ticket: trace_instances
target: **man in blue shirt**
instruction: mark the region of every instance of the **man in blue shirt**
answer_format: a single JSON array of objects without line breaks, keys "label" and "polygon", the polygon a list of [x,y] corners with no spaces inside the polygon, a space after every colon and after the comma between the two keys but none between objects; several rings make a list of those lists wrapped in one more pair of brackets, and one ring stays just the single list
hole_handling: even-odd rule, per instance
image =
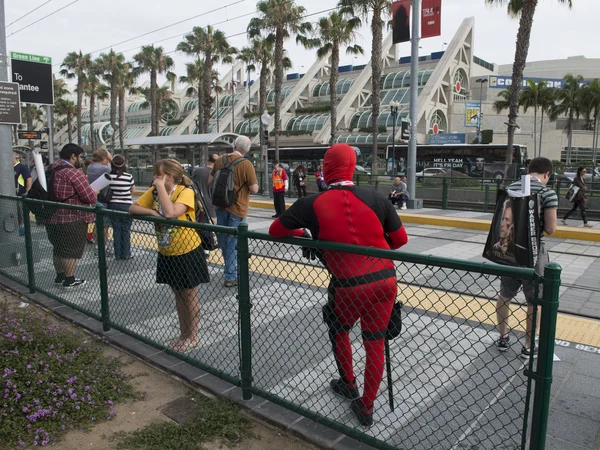
[{"label": "man in blue shirt", "polygon": [[[13,153],[14,174],[16,195],[21,196],[27,193],[30,189],[32,185],[32,179],[30,171],[26,164],[20,163],[20,156],[15,153]],[[19,232],[20,236],[24,236],[24,224],[22,208],[19,203],[17,209],[19,224]]]}]

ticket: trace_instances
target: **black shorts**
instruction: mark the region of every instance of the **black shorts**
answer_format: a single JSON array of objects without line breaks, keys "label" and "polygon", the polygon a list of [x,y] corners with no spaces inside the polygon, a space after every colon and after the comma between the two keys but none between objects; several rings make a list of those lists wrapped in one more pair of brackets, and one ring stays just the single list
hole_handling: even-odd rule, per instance
[{"label": "black shorts", "polygon": [[65,259],[80,259],[83,255],[87,239],[88,224],[83,222],[73,222],[62,224],[47,224],[46,227],[48,238],[53,247],[53,256]]},{"label": "black shorts", "polygon": [[199,246],[195,250],[179,256],[165,256],[159,253],[157,263],[156,283],[165,284],[178,291],[194,288],[203,283],[208,283],[210,280],[209,273],[203,249]]}]

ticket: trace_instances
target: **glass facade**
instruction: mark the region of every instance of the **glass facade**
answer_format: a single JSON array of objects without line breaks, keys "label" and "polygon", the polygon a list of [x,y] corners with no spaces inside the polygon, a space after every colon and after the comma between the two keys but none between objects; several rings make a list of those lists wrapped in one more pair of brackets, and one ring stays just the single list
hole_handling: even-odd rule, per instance
[{"label": "glass facade", "polygon": [[[361,134],[359,135],[341,135],[337,137],[336,142],[339,143],[345,143],[350,145],[371,144],[373,143],[373,134]],[[392,143],[393,137],[391,133],[385,133],[383,134],[379,134],[377,139],[378,143]]]},{"label": "glass facade", "polygon": [[133,103],[128,106],[127,112],[132,113],[139,112],[141,111],[150,109],[150,107],[147,101],[145,100],[140,100]]},{"label": "glass facade", "polygon": [[[330,95],[330,84],[328,81],[326,82],[317,83],[313,89],[313,97],[322,97]],[[350,89],[354,82],[354,79],[341,79],[336,84],[336,90],[338,95],[343,95],[349,92]]]},{"label": "glass facade", "polygon": [[321,130],[324,124],[329,120],[330,116],[329,114],[319,114],[315,115],[304,115],[291,118],[287,123],[286,128],[287,131],[312,131]]},{"label": "glass facade", "polygon": [[191,100],[185,103],[183,109],[184,113],[188,113],[198,108],[198,103],[200,102],[196,99],[197,100]]},{"label": "glass facade", "polygon": [[[401,72],[391,73],[382,76],[381,85],[381,89],[384,90],[408,87],[410,87],[410,71]],[[426,69],[418,71],[418,86],[425,86],[427,83],[433,72],[433,69]]]},{"label": "glass facade", "polygon": [[226,95],[220,98],[219,101],[219,106],[222,107],[229,107],[233,106],[233,103],[236,103],[245,95],[243,91],[242,93],[236,93],[233,102],[232,101],[233,96],[231,95]]},{"label": "glass facade", "polygon": [[[363,112],[358,112],[353,115],[350,122],[350,129],[363,128],[371,127],[372,112],[368,111]],[[393,128],[393,118],[389,110],[380,113],[378,122],[379,126],[384,126],[387,128]],[[407,118],[409,114],[409,107],[404,108],[399,108],[398,114],[396,120],[397,127],[402,118]]]},{"label": "glass facade", "polygon": [[178,126],[176,125],[174,126],[170,126],[164,127],[160,129],[159,134],[161,136],[169,136],[176,130]]},{"label": "glass facade", "polygon": [[235,133],[241,134],[254,133],[258,133],[260,126],[260,119],[247,119],[241,122],[237,123],[235,129]]},{"label": "glass facade", "polygon": [[[281,95],[280,97],[282,101],[283,100],[289,96],[294,86],[287,86],[281,89]],[[267,102],[270,103],[274,103],[275,90],[273,89],[272,89],[268,91],[267,96]]]}]

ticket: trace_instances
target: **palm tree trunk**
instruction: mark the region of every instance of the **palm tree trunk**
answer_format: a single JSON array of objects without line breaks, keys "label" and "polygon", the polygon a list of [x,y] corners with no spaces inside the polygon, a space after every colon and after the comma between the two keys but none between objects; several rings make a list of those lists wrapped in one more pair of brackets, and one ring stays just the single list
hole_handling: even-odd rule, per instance
[{"label": "palm tree trunk", "polygon": [[567,159],[567,164],[571,164],[571,158],[572,142],[573,120],[573,113],[571,109],[569,113],[568,124],[568,138]]},{"label": "palm tree trunk", "polygon": [[281,128],[281,91],[283,79],[283,50],[284,31],[282,28],[278,28],[276,32],[275,53],[275,83],[274,90],[275,88],[274,99],[274,122],[275,144],[275,160],[279,160],[279,132]]},{"label": "palm tree trunk", "polygon": [[203,77],[203,96],[204,94],[203,103],[203,114],[204,130],[201,131],[207,134],[210,127],[211,110],[213,105],[212,88],[212,52],[207,52],[205,56],[204,70]]},{"label": "palm tree trunk", "polygon": [[516,43],[515,60],[513,65],[512,82],[510,93],[510,103],[508,119],[508,138],[506,156],[506,160],[507,164],[512,164],[512,160],[514,140],[514,136],[517,124],[517,120],[519,109],[519,97],[523,78],[523,74],[528,54],[532,26],[538,0],[524,0],[522,6]]},{"label": "palm tree trunk", "polygon": [[382,32],[381,9],[374,9],[371,26],[372,30],[372,55],[371,59],[372,71],[372,119],[373,135],[372,158],[372,166],[371,171],[376,176],[377,172],[378,143],[377,139],[379,131],[380,99],[380,94],[382,66]]},{"label": "palm tree trunk", "polygon": [[592,157],[594,168],[596,167],[597,161],[597,154],[599,135],[599,131],[598,129],[600,116],[599,111],[596,111],[596,113],[594,117],[594,131],[593,144]]},{"label": "palm tree trunk", "polygon": [[96,151],[96,143],[94,129],[95,102],[95,96],[93,86],[92,86],[90,90],[90,138],[92,151]]},{"label": "palm tree trunk", "polygon": [[151,109],[151,136],[158,136],[158,132],[157,109],[158,105],[157,92],[157,73],[155,69],[152,69],[150,73],[151,75],[150,99]]},{"label": "palm tree trunk", "polygon": [[535,106],[534,109],[534,125],[533,129],[534,147],[534,157],[538,156],[537,149],[537,106]]},{"label": "palm tree trunk", "polygon": [[119,126],[118,128],[119,134],[120,147],[123,152],[124,146],[125,120],[125,88],[122,88],[119,93]]},{"label": "palm tree trunk", "polygon": [[542,156],[542,146],[543,134],[544,114],[543,108],[542,107],[541,114],[540,133],[538,150],[539,154],[539,156]]},{"label": "palm tree trunk", "polygon": [[72,117],[70,112],[67,112],[67,127],[68,139],[68,143],[72,143]]},{"label": "palm tree trunk", "polygon": [[111,126],[113,130],[112,140],[113,150],[116,143],[117,135],[116,131],[117,129],[117,105],[118,95],[117,88],[117,84],[114,74],[111,81],[110,106],[110,120]]},{"label": "palm tree trunk", "polygon": [[264,62],[261,66],[260,76],[259,95],[259,111],[261,115],[262,115],[266,108],[267,86],[266,87],[268,72],[268,67]]},{"label": "palm tree trunk", "polygon": [[339,43],[335,40],[332,45],[330,83],[330,108],[331,128],[330,132],[331,134],[330,143],[332,146],[335,142],[337,119],[337,82],[338,78],[339,56]]},{"label": "palm tree trunk", "polygon": [[32,105],[27,103],[26,108],[26,114],[27,130],[29,131],[33,131],[33,116]]},{"label": "palm tree trunk", "polygon": [[81,106],[83,98],[83,79],[81,73],[78,77],[77,88],[77,97],[76,112],[77,134],[78,142],[77,140],[77,145],[82,145],[82,115]]},{"label": "palm tree trunk", "polygon": [[203,111],[204,105],[203,106],[204,95],[203,80],[200,80],[198,86],[198,133],[203,135],[204,131],[204,109]]}]

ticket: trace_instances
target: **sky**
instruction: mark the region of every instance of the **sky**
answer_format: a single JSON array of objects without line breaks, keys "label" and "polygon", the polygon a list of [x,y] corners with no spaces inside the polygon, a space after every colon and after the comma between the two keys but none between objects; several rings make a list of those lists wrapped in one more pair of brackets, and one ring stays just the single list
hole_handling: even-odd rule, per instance
[{"label": "sky", "polygon": [[[238,48],[248,45],[245,31],[249,20],[256,13],[256,0],[224,0],[217,2],[201,0],[41,0],[5,0],[8,50],[53,57],[55,74],[60,70],[59,64],[69,51],[93,52],[93,58],[112,48],[125,54],[126,58],[131,58],[141,46],[150,44],[161,45],[174,58],[176,74],[183,75],[189,57],[174,50],[184,35],[195,26],[213,25],[229,36],[229,43]],[[528,61],[557,59],[580,55],[590,58],[600,58],[598,19],[600,15],[600,0],[574,0],[574,8],[569,10],[557,0],[540,0],[534,21]],[[504,64],[511,63],[514,57],[518,21],[507,16],[505,7],[487,6],[485,0],[442,0],[442,36],[421,40],[421,55],[439,51],[450,41],[465,17],[475,17],[475,55],[491,63]],[[290,72],[304,72],[315,60],[315,51],[298,48],[291,40],[285,44],[294,67]],[[314,23],[330,9],[336,6],[337,0],[296,0],[297,4],[304,6],[308,15],[307,20]],[[368,23],[364,22],[356,43],[365,48],[365,55],[356,57],[342,54],[340,64],[365,64],[369,59],[371,39]],[[410,55],[410,43],[399,44],[399,56]],[[180,21],[186,21],[157,32],[145,34]],[[19,30],[58,10],[65,8],[27,28]],[[35,11],[14,23],[12,23],[31,10]],[[223,75],[227,68],[222,68]]]}]

